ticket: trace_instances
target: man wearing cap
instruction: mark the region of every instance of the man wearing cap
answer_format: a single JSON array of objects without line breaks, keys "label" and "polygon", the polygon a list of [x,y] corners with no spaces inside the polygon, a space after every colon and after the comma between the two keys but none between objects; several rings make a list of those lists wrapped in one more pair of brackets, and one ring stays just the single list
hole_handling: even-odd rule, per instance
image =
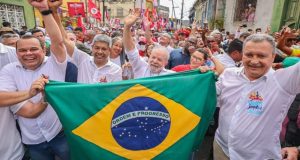
[{"label": "man wearing cap", "polygon": [[21,39],[20,38],[18,34],[5,33],[7,34],[3,34],[1,37],[0,42],[7,46],[14,47],[15,49],[16,45],[17,40]]},{"label": "man wearing cap", "polygon": [[8,27],[2,27],[0,30],[0,36],[2,36],[3,34],[12,33],[10,34],[15,34],[12,28]]},{"label": "man wearing cap", "polygon": [[151,44],[153,43],[156,47],[159,46],[166,47],[167,51],[168,49],[168,53],[169,53],[173,50],[175,49],[171,47],[170,44],[171,39],[171,35],[167,33],[161,33],[158,39],[158,43],[153,41],[151,37],[152,34],[150,30],[150,24],[151,24],[147,18],[145,18],[143,19],[145,28],[146,32],[145,30],[145,34],[147,41],[147,43]]}]

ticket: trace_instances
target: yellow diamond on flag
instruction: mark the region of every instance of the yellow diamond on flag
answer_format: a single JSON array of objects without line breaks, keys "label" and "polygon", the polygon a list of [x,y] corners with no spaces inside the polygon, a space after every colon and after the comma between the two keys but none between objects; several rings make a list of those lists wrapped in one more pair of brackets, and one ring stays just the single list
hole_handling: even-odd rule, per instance
[{"label": "yellow diamond on flag", "polygon": [[101,110],[81,124],[79,127],[75,128],[72,132],[76,135],[98,146],[119,156],[129,159],[152,159],[166,150],[194,129],[200,123],[200,117],[190,111],[180,104],[152,90],[141,85],[137,84],[121,94],[108,104]]}]

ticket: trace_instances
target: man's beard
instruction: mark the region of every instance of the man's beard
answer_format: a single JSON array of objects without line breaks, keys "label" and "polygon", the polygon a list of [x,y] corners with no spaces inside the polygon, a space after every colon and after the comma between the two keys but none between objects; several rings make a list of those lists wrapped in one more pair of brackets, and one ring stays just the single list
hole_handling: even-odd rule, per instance
[{"label": "man's beard", "polygon": [[162,67],[158,67],[150,65],[150,72],[153,73],[157,73],[157,74],[161,72],[163,68]]}]

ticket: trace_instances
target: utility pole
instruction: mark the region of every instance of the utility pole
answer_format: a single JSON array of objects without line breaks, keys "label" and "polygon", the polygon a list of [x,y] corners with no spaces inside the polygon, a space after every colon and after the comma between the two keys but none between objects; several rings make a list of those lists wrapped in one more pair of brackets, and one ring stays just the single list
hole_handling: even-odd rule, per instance
[{"label": "utility pole", "polygon": [[184,0],[182,0],[182,3],[181,14],[180,27],[181,28],[182,28],[183,18],[184,4]]},{"label": "utility pole", "polygon": [[[175,11],[174,1],[172,0],[172,16],[171,16],[173,19],[174,20],[175,18],[176,22],[175,28],[177,31],[177,20],[176,16]],[[174,17],[173,18],[173,16],[174,16]],[[173,23],[174,23],[174,22],[173,21]]]},{"label": "utility pole", "polygon": [[106,12],[105,0],[103,0],[103,7],[102,11],[103,9],[102,13],[104,14],[102,14],[103,18],[103,26],[105,26],[105,10]]}]

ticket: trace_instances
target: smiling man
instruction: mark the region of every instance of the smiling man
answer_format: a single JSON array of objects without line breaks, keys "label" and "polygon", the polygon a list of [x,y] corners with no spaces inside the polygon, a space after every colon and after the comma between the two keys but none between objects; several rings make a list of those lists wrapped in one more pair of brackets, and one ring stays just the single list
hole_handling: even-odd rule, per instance
[{"label": "smiling man", "polygon": [[58,7],[62,5],[62,0],[56,0],[56,3],[51,4],[50,6],[53,11],[53,15],[59,27],[61,34],[62,34],[67,51],[68,55],[71,57],[71,61],[78,67],[78,77],[77,82],[82,83],[102,83],[118,81],[122,80],[122,69],[116,64],[110,61],[109,56],[111,52],[112,41],[111,38],[103,34],[99,34],[94,37],[91,44],[92,50],[92,56],[91,56],[84,52],[80,50],[76,47],[74,42],[70,40],[67,33],[64,28],[62,24],[59,16],[57,12]]},{"label": "smiling man", "polygon": [[282,123],[290,106],[294,99],[296,94],[300,93],[300,63],[291,67],[274,71],[271,67],[275,57],[275,44],[274,40],[271,36],[263,34],[256,34],[250,36],[244,41],[242,62],[245,67],[237,68],[227,68],[219,78],[217,85],[218,103],[220,104],[219,125],[216,133],[214,147],[214,158],[220,160],[229,159],[236,160],[245,159],[249,160],[266,159],[283,159],[280,152],[281,148],[279,138]]},{"label": "smiling man", "polygon": [[130,29],[139,18],[140,16],[140,12],[137,8],[136,11],[125,18],[124,23],[125,23],[123,36],[123,42],[125,50],[126,55],[127,54],[129,61],[132,65],[134,74],[134,78],[139,78],[148,77],[173,73],[174,71],[169,70],[165,69],[165,65],[166,66],[168,62],[169,56],[168,50],[164,47],[155,47],[152,51],[148,61],[148,63],[141,57],[140,56],[130,32]]},{"label": "smiling man", "polygon": [[[66,51],[63,42],[62,36],[49,8],[47,0],[27,0],[31,5],[41,12],[47,32],[48,33],[52,43],[51,48],[51,55],[47,58],[45,55],[44,43],[36,37],[30,35],[21,37],[21,39],[16,42],[16,52],[18,60],[17,62],[11,63],[3,67],[0,72],[0,92],[3,96],[8,95],[12,92],[28,90],[31,86],[32,82],[44,75],[48,76],[50,80],[64,81],[67,66],[66,55]],[[63,160],[69,160],[69,150],[61,124],[53,108],[45,102],[43,95],[40,93],[32,97],[31,96],[26,98],[27,100],[10,107],[11,112],[15,114],[19,123],[21,132],[22,142],[27,145],[30,153],[31,159],[52,159],[56,156]],[[20,159],[14,157],[4,158],[5,159]]]},{"label": "smiling man", "polygon": [[[111,38],[106,35],[100,34],[102,35],[96,35],[93,40],[92,45],[92,55],[94,56],[89,56],[89,55],[79,50],[75,47],[73,46],[73,53],[69,52],[68,52],[73,61],[78,68],[78,82],[81,83],[102,83],[118,81],[122,80],[122,70],[118,65],[114,63],[109,60],[109,56],[111,52],[111,47],[112,43]],[[69,45],[70,49],[72,46]]]}]

